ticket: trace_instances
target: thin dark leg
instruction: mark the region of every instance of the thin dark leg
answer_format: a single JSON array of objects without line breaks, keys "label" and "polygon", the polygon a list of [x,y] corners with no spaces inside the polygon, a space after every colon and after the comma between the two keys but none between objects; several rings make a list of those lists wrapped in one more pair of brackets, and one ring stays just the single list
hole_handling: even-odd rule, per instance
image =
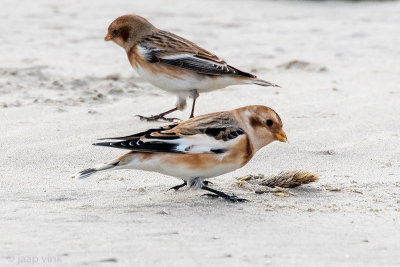
[{"label": "thin dark leg", "polygon": [[197,97],[196,96],[193,100],[192,109],[191,110],[191,114],[189,118],[193,118],[194,116],[195,105]]},{"label": "thin dark leg", "polygon": [[187,182],[185,181],[181,184],[170,188],[169,190],[178,190],[182,187],[186,186],[187,184]]},{"label": "thin dark leg", "polygon": [[225,199],[226,200],[233,202],[243,202],[248,201],[248,200],[240,198],[234,195],[230,196],[222,192],[208,187],[202,184],[201,189],[214,193],[215,194],[205,194],[202,196],[208,196],[216,198],[216,197],[220,197]]},{"label": "thin dark leg", "polygon": [[193,102],[191,112],[191,114],[189,118],[193,118],[194,117],[194,113],[196,101],[199,95],[197,91],[198,90],[193,90]]},{"label": "thin dark leg", "polygon": [[175,120],[181,120],[177,118],[166,118],[165,115],[166,115],[173,112],[178,110],[178,108],[176,107],[174,108],[162,113],[148,117],[140,115],[135,115],[138,116],[141,120],[152,121],[163,120],[171,122]]}]

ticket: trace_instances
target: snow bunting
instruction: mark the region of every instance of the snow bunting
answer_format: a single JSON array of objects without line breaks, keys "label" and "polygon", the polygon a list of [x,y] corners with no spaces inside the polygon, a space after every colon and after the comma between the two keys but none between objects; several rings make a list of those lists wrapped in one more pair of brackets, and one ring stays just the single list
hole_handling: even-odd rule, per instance
[{"label": "snow bunting", "polygon": [[168,114],[177,110],[183,110],[186,106],[186,101],[187,97],[193,98],[192,108],[190,118],[194,116],[195,103],[199,93],[211,91],[232,85],[241,84],[255,84],[263,86],[279,86],[263,80],[259,79],[254,75],[235,68],[229,65],[223,60],[212,53],[181,37],[166,31],[158,29],[144,18],[137,15],[124,15],[113,21],[109,26],[105,41],[113,41],[126,50],[129,60],[132,66],[143,79],[156,86],[164,90],[177,95],[178,99],[176,107],[158,115],[148,117],[138,116],[142,119],[151,120],[156,120],[161,119],[169,121],[173,121],[173,119],[164,117]]},{"label": "snow bunting", "polygon": [[221,197],[234,202],[243,200],[208,187],[204,179],[221,175],[235,170],[246,165],[256,152],[268,144],[276,140],[283,142],[287,141],[286,135],[282,128],[282,122],[279,116],[275,111],[268,107],[254,105],[229,111],[213,113],[195,117],[179,123],[175,123],[156,129],[152,129],[128,136],[102,139],[113,139],[118,141],[96,143],[93,145],[112,147],[130,150],[129,152],[116,159],[78,173],[74,177],[78,179],[85,178],[97,172],[114,169],[136,169],[157,172],[182,179],[184,183],[170,189],[178,189],[186,185],[203,189],[213,193],[208,196]]}]

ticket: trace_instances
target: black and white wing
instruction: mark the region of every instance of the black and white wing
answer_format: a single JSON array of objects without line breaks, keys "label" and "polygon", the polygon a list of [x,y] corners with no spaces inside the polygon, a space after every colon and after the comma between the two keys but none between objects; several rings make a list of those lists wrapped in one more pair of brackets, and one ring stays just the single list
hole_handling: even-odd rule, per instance
[{"label": "black and white wing", "polygon": [[181,37],[165,31],[161,31],[146,37],[139,45],[139,51],[146,60],[151,63],[163,64],[177,67],[194,72],[207,75],[228,75],[245,77],[250,78],[255,78],[256,76],[246,72],[241,71],[229,65],[223,60],[213,54],[191,42]]},{"label": "black and white wing", "polygon": [[[106,138],[120,141],[115,141],[96,143],[93,145],[100,146],[107,146],[139,152],[150,153],[178,153],[189,154],[212,153],[220,154],[225,152],[240,139],[240,136],[244,136],[244,131],[239,127],[235,125],[225,123],[216,123],[205,117],[202,117],[179,124],[174,124],[156,129],[151,129],[147,131],[124,137]],[[217,122],[221,122],[220,117]]]}]

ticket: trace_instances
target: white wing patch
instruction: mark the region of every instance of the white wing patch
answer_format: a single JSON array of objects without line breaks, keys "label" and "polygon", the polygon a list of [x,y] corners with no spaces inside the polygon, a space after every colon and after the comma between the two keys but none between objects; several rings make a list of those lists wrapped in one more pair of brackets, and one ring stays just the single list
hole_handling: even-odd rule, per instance
[{"label": "white wing patch", "polygon": [[157,139],[155,136],[149,139],[142,137],[140,141],[151,143],[155,143],[159,142],[162,143],[173,144],[177,146],[173,149],[177,152],[188,154],[216,153],[223,153],[229,150],[233,146],[239,142],[243,136],[240,136],[234,139],[228,140],[229,141],[218,140],[205,134],[198,134],[194,135],[190,135],[182,137],[178,139],[167,140],[163,139]]}]

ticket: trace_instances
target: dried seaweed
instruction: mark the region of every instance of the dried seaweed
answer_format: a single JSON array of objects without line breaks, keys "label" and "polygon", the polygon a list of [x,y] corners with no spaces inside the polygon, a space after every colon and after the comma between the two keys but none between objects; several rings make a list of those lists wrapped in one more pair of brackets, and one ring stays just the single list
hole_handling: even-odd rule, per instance
[{"label": "dried seaweed", "polygon": [[284,188],[294,188],[304,184],[307,184],[318,180],[318,174],[313,173],[309,171],[302,171],[296,170],[294,171],[282,172],[277,175],[267,176],[267,177],[262,174],[256,175],[250,175],[243,177],[237,179],[237,184],[242,185],[246,182],[253,184],[270,187],[273,188],[277,187]]}]

